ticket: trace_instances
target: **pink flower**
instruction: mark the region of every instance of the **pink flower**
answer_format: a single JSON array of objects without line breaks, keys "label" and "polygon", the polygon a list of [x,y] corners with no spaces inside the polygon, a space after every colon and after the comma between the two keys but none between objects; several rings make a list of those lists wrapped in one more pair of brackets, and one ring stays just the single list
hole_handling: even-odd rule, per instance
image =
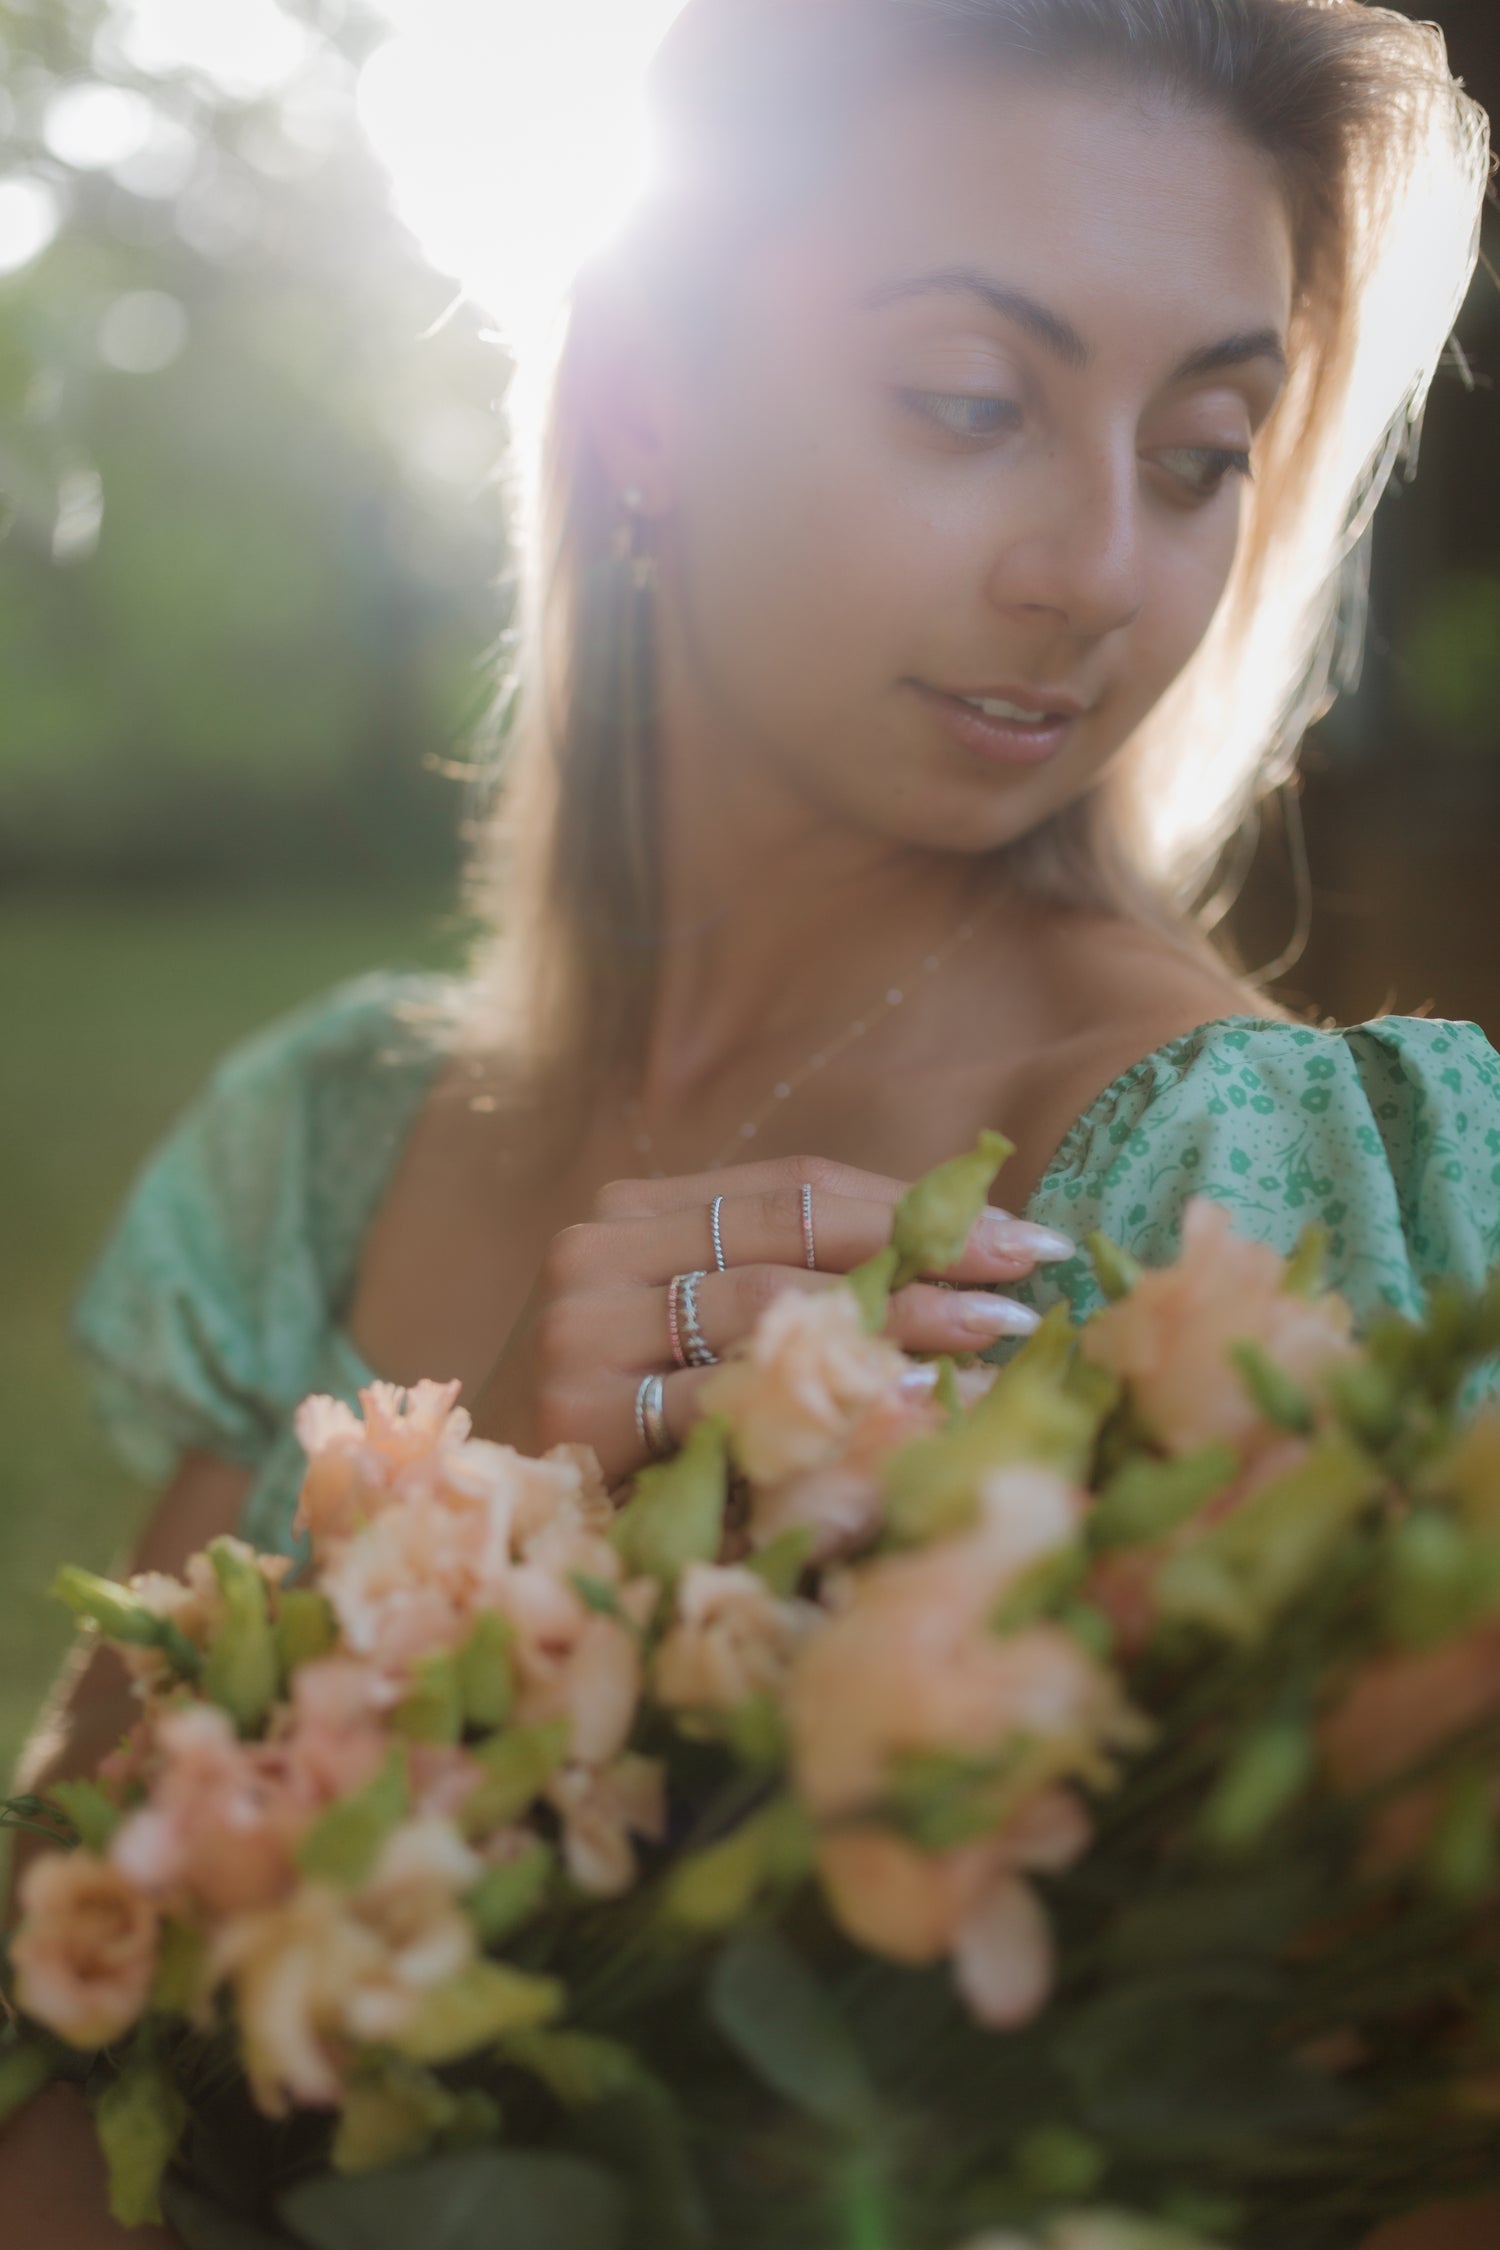
[{"label": "pink flower", "polygon": [[944,1853],[927,1853],[890,1829],[871,1823],[831,1830],[819,1841],[818,1867],[831,1907],[846,1933],[874,1953],[918,1966],[951,1955],[958,1987],[975,2018],[995,2028],[1019,2026],[1040,2010],[1051,1984],[1052,1950],[1049,1927],[1033,1892],[1017,1869],[1059,1869],[1075,1861],[1089,1842],[1088,1822],[1076,1800],[1062,1790],[1045,1790],[1026,1802],[998,1834]]},{"label": "pink flower", "polygon": [[11,1944],[19,2005],[27,2014],[79,2048],[101,2048],[130,2029],[144,2013],[155,1968],[159,1928],[157,1910],[115,1865],[82,1848],[68,1852],[46,1851],[32,1861],[22,1877],[18,1893],[23,1918]]},{"label": "pink flower", "polygon": [[980,1525],[972,1533],[869,1564],[844,1591],[844,1606],[807,1640],[793,1661],[786,1698],[798,1790],[816,1816],[848,1814],[879,1800],[893,1759],[928,1750],[985,1757],[1020,1735],[1057,1770],[1090,1770],[1099,1763],[1102,1744],[1129,1736],[1129,1719],[1114,1684],[1070,1635],[1047,1623],[1002,1636],[989,1623],[997,1603],[1031,1563],[1073,1537],[1082,1498],[1047,1470],[1017,1467],[994,1472],[983,1490]]},{"label": "pink flower", "polygon": [[1254,1403],[1229,1355],[1235,1342],[1252,1341],[1287,1375],[1308,1386],[1353,1352],[1351,1309],[1332,1293],[1313,1300],[1284,1289],[1285,1262],[1273,1249],[1233,1234],[1228,1211],[1208,1197],[1194,1196],[1184,1205],[1181,1253],[1174,1264],[1145,1272],[1129,1295],[1095,1315],[1081,1330],[1080,1346],[1086,1357],[1127,1379],[1142,1417],[1170,1452],[1184,1455],[1222,1438],[1247,1453],[1275,1435]]},{"label": "pink flower", "polygon": [[[575,1588],[545,1569],[527,1564],[509,1571],[495,1590],[494,1604],[517,1631],[512,1656],[519,1691],[515,1715],[519,1724],[534,1725],[565,1717],[570,1723],[571,1756],[591,1765],[605,1763],[623,1746],[635,1718],[642,1677],[639,1643],[627,1624],[592,1609]],[[658,1597],[654,1581],[640,1580],[615,1589],[625,1615],[641,1625]],[[617,1575],[620,1566],[611,1549],[610,1569]]]},{"label": "pink flower", "polygon": [[[170,1620],[199,1650],[206,1650],[222,1629],[227,1619],[226,1603],[209,1555],[200,1552],[188,1557],[182,1580],[160,1572],[139,1573],[128,1579],[128,1589],[154,1616]],[[137,1692],[149,1693],[153,1688],[176,1683],[176,1674],[159,1650],[121,1645],[118,1652],[138,1685]],[[238,1539],[228,1536],[226,1542],[242,1560],[252,1562],[270,1589],[275,1590],[291,1566],[291,1557],[262,1554]]]},{"label": "pink flower", "polygon": [[900,1446],[941,1429],[944,1417],[930,1396],[930,1386],[922,1390],[904,1385],[900,1392],[879,1395],[856,1414],[835,1457],[822,1465],[790,1475],[778,1483],[759,1487],[752,1494],[750,1529],[753,1544],[761,1549],[791,1529],[806,1527],[817,1533],[810,1559],[820,1564],[852,1554],[868,1546],[880,1531],[884,1518],[883,1472],[890,1457]]},{"label": "pink flower", "polygon": [[837,1288],[810,1294],[790,1288],[771,1303],[744,1346],[706,1381],[701,1398],[706,1412],[727,1416],[733,1426],[736,1458],[753,1485],[774,1485],[790,1477],[831,1466],[838,1460],[862,1411],[880,1398],[896,1395],[909,1363],[894,1343],[866,1334],[853,1293]]},{"label": "pink flower", "polygon": [[564,1860],[574,1882],[584,1891],[603,1897],[618,1896],[633,1884],[637,1870],[631,1836],[657,1841],[666,1833],[665,1771],[658,1761],[627,1753],[602,1770],[571,1762],[555,1774],[544,1793],[564,1824]]},{"label": "pink flower", "polygon": [[293,1428],[310,1462],[293,1528],[308,1531],[317,1550],[330,1540],[345,1538],[392,1498],[430,1489],[442,1476],[446,1457],[469,1437],[471,1417],[456,1404],[462,1385],[456,1380],[445,1383],[423,1381],[408,1389],[378,1381],[359,1392],[363,1420],[343,1403],[323,1395],[306,1398],[297,1409]]},{"label": "pink flower", "polygon": [[750,1569],[691,1563],[678,1582],[676,1619],[657,1649],[654,1667],[654,1699],[667,1708],[732,1710],[756,1695],[777,1695],[802,1621],[798,1606],[777,1600],[763,1581]]},{"label": "pink flower", "polygon": [[286,1786],[277,1751],[239,1743],[227,1713],[209,1704],[189,1704],[165,1712],[158,1724],[159,1765],[146,1806],[126,1817],[110,1842],[109,1858],[127,1880],[171,1911],[193,1900],[213,1913],[232,1913],[262,1905],[286,1892],[294,1880],[293,1852],[309,1816]]},{"label": "pink flower", "polygon": [[424,1656],[458,1648],[470,1631],[490,1544],[490,1519],[480,1505],[453,1506],[440,1495],[413,1493],[373,1518],[354,1536],[335,1545],[322,1559],[321,1582],[349,1649],[392,1672],[404,1670]]}]

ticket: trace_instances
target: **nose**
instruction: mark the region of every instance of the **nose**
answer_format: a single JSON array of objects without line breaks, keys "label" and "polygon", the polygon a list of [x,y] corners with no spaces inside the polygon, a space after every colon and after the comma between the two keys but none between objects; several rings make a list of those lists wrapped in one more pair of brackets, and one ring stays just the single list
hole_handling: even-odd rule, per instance
[{"label": "nose", "polygon": [[1101,442],[1087,450],[1056,445],[1039,452],[1026,471],[1024,492],[1016,492],[1017,508],[1008,510],[992,563],[989,591],[993,602],[1009,614],[1039,612],[1060,620],[1080,640],[1095,641],[1129,626],[1140,613],[1145,601],[1143,534],[1138,464],[1133,442]]}]

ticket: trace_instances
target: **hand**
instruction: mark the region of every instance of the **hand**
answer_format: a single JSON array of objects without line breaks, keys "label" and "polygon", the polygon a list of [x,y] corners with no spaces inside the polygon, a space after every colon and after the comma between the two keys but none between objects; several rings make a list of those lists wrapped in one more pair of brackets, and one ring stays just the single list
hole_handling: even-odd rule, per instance
[{"label": "hand", "polygon": [[[904,1183],[815,1158],[791,1158],[668,1179],[614,1182],[600,1190],[589,1218],[554,1237],[523,1313],[473,1407],[476,1434],[538,1452],[563,1441],[592,1445],[612,1486],[644,1464],[634,1413],[637,1385],[647,1371],[667,1371],[663,1404],[669,1430],[679,1443],[700,1410],[699,1397],[710,1370],[674,1368],[668,1316],[668,1285],[675,1274],[707,1269],[696,1296],[705,1343],[721,1358],[784,1289],[825,1290],[886,1245]],[[1025,1277],[1039,1263],[1075,1255],[1069,1240],[992,1207],[981,1213],[962,1258],[942,1277],[916,1281],[893,1296],[886,1333],[909,1351],[973,1353],[1038,1325],[1032,1310],[987,1289]],[[805,1264],[802,1184],[810,1183],[817,1271]],[[726,1272],[715,1271],[709,1209],[719,1193]]]}]

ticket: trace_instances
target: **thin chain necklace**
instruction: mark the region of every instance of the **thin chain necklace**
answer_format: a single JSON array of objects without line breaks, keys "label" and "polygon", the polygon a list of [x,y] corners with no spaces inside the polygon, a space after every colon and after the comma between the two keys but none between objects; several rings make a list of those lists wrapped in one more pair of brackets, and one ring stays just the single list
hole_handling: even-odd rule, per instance
[{"label": "thin chain necklace", "polygon": [[[808,1082],[869,1033],[874,1026],[910,998],[913,989],[938,972],[975,933],[998,903],[1000,894],[997,889],[984,904],[967,916],[940,946],[918,957],[865,1013],[855,1019],[833,1041],[814,1052],[796,1072],[776,1082],[761,1105],[739,1124],[734,1133],[698,1169],[716,1170],[734,1155],[745,1153],[770,1118]],[[646,1129],[639,1096],[630,1096],[624,1104],[624,1115],[631,1128],[633,1149],[641,1156],[655,1154],[655,1137]],[[666,1177],[663,1167],[653,1166],[650,1177]]]}]

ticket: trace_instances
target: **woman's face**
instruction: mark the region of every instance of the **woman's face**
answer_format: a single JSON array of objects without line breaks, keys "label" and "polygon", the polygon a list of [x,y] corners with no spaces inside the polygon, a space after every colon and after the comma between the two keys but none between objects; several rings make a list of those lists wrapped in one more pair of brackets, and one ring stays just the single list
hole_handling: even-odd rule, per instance
[{"label": "woman's face", "polygon": [[[656,492],[667,595],[662,609],[665,712],[689,754],[762,769],[820,813],[896,840],[980,852],[1012,840],[1091,786],[1185,665],[1218,607],[1236,549],[1247,455],[1279,392],[1292,282],[1289,226],[1271,162],[1216,116],[1089,84],[985,72],[931,71],[882,96],[813,212],[752,257],[733,289],[728,331],[711,364],[668,382]],[[1061,723],[974,722],[957,696],[983,696],[1066,716]]]}]

